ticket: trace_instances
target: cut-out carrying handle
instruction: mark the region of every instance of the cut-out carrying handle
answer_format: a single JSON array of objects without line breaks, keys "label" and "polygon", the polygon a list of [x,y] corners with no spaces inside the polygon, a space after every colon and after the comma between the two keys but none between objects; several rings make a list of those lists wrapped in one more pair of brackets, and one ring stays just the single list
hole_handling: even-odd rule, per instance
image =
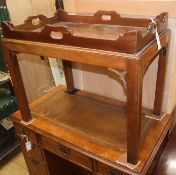
[{"label": "cut-out carrying handle", "polygon": [[50,25],[46,25],[44,29],[42,31],[42,35],[46,36],[50,36],[51,39],[57,40],[61,40],[65,37],[71,35],[72,35],[72,33],[68,28],[67,26],[60,26],[54,27]]},{"label": "cut-out carrying handle", "polygon": [[120,18],[120,15],[115,11],[98,11],[95,13],[95,17],[96,17],[102,20],[103,21],[111,21],[115,19]]},{"label": "cut-out carrying handle", "polygon": [[159,31],[161,30],[159,29],[164,27],[161,27],[167,25],[168,21],[168,14],[169,13],[165,12],[163,13],[162,13],[155,18],[154,19],[154,20],[156,24],[155,24],[151,21],[149,24],[147,31],[149,32],[153,32],[154,34],[155,30],[156,26],[157,26]]},{"label": "cut-out carrying handle", "polygon": [[35,16],[32,16],[28,17],[28,19],[24,22],[29,23],[31,23],[33,25],[37,25],[41,23],[42,21],[47,19],[47,17],[43,15],[39,15]]},{"label": "cut-out carrying handle", "polygon": [[161,23],[165,23],[166,21],[167,19],[168,21],[168,12],[164,12],[162,13],[155,18],[158,19]]}]

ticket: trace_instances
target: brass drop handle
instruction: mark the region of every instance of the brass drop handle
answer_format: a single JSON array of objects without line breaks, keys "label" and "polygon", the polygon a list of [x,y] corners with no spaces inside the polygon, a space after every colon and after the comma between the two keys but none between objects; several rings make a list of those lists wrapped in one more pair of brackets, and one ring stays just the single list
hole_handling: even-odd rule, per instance
[{"label": "brass drop handle", "polygon": [[70,153],[70,149],[66,147],[62,146],[60,146],[59,149],[63,154],[68,156]]},{"label": "brass drop handle", "polygon": [[116,172],[110,168],[108,168],[107,171],[108,174],[113,175],[123,175],[121,173],[117,172]]}]

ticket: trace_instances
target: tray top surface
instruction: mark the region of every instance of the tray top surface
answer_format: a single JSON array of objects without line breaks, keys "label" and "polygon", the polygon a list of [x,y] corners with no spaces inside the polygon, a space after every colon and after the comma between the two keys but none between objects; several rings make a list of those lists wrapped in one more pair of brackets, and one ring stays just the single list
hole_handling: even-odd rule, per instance
[{"label": "tray top surface", "polygon": [[[157,24],[158,33],[159,34],[167,29],[168,17],[168,13],[163,13],[158,16],[154,18],[154,24],[149,18],[123,17],[121,16],[114,11],[98,11],[92,16],[71,15],[66,12],[60,9],[52,18],[46,18],[45,16],[41,15],[31,17],[23,24],[18,26],[14,26],[10,24],[6,23],[2,23],[3,35],[6,38],[17,39],[21,40],[42,42],[47,43],[51,43],[79,47],[102,50],[119,52],[131,54],[139,52],[143,48],[153,40],[155,39],[155,29]],[[103,17],[108,17],[108,19],[104,19]]]},{"label": "tray top surface", "polygon": [[[121,36],[124,34],[128,32],[140,31],[142,35],[146,34],[147,30],[147,27],[143,27],[125,26],[114,25],[96,24],[77,23],[65,22],[57,22],[59,23],[55,23],[51,26],[56,27],[66,27],[70,32],[71,30],[72,35],[75,36],[86,38],[104,39],[107,40],[117,40],[121,34]],[[41,32],[41,30],[45,27],[41,27],[33,30],[30,31],[37,32]]]}]

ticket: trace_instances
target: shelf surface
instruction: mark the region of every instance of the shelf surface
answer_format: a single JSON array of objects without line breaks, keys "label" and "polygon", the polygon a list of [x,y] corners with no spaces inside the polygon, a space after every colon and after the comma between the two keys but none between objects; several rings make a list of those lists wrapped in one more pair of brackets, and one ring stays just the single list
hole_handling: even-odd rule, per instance
[{"label": "shelf surface", "polygon": [[[67,94],[62,91],[62,92],[56,94],[46,100],[39,105],[32,109],[32,114],[38,117],[44,118],[51,121],[56,123],[58,125],[62,126],[71,132],[75,134],[79,135],[103,145],[115,150],[122,151],[126,151],[126,115],[125,111],[121,110],[115,106],[110,105],[76,94],[74,95]],[[142,143],[146,134],[150,129],[152,125],[156,123],[156,121],[149,118],[142,116],[141,139]]]},{"label": "shelf surface", "polygon": [[[142,35],[145,35],[147,32],[147,27],[140,27],[124,26],[114,25],[96,24],[77,23],[65,22],[59,22],[52,25],[54,27],[60,27],[64,26],[65,27],[70,31],[71,31],[73,36],[76,36],[86,38],[102,39],[107,40],[116,40],[120,37],[118,36],[122,36],[126,33],[132,31],[137,31],[141,32]],[[44,27],[43,27],[36,29],[30,31],[37,32],[41,32]]]},{"label": "shelf surface", "polygon": [[[112,165],[121,169],[124,166],[127,170],[132,171],[124,165],[117,163],[126,153],[126,115],[124,108],[119,108],[120,105],[112,100],[107,102],[104,97],[93,96],[83,92],[72,95],[64,93],[65,87],[63,86],[58,86],[46,94],[36,100],[29,105],[32,113],[32,117],[35,119],[28,127],[43,136],[47,137],[56,142],[71,144],[76,149],[90,157],[98,159],[100,161],[106,161],[106,163]],[[173,120],[170,115],[166,114],[159,120],[154,119],[152,113],[151,116],[147,114],[150,118],[146,118],[144,113],[142,116],[141,138],[142,136],[139,156],[140,162],[138,166],[133,171],[137,173],[145,172],[147,165],[148,167],[160,146],[170,127]],[[13,114],[13,120],[18,123],[21,123],[21,116],[19,111]]]}]

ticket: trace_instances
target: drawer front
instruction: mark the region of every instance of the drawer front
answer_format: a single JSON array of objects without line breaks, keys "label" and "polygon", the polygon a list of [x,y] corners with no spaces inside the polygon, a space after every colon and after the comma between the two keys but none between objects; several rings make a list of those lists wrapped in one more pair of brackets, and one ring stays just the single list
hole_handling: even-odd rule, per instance
[{"label": "drawer front", "polygon": [[125,174],[115,169],[114,169],[107,165],[100,163],[98,163],[97,166],[97,174],[102,175],[128,175],[126,174]]},{"label": "drawer front", "polygon": [[91,158],[88,157],[78,152],[67,147],[62,145],[63,144],[56,143],[44,137],[42,137],[42,143],[44,148],[46,149],[53,150],[55,153],[68,160],[70,160],[79,165],[80,166],[81,166],[87,169],[92,170],[92,162]]},{"label": "drawer front", "polygon": [[36,138],[36,133],[25,127],[16,123],[14,125],[16,133],[18,136],[25,135],[27,135],[29,140],[33,143],[38,144],[37,137]]},{"label": "drawer front", "polygon": [[28,153],[28,154],[37,158],[41,160],[43,160],[43,157],[42,152],[40,146],[32,143],[32,149],[31,150],[27,152],[25,144],[25,141],[23,140],[21,140],[20,143],[22,150],[24,153]]},{"label": "drawer front", "polygon": [[41,175],[39,174],[44,175],[48,175],[47,170],[45,164],[38,160],[32,157],[27,154],[24,153],[24,157],[29,170],[30,171],[30,175]]}]

